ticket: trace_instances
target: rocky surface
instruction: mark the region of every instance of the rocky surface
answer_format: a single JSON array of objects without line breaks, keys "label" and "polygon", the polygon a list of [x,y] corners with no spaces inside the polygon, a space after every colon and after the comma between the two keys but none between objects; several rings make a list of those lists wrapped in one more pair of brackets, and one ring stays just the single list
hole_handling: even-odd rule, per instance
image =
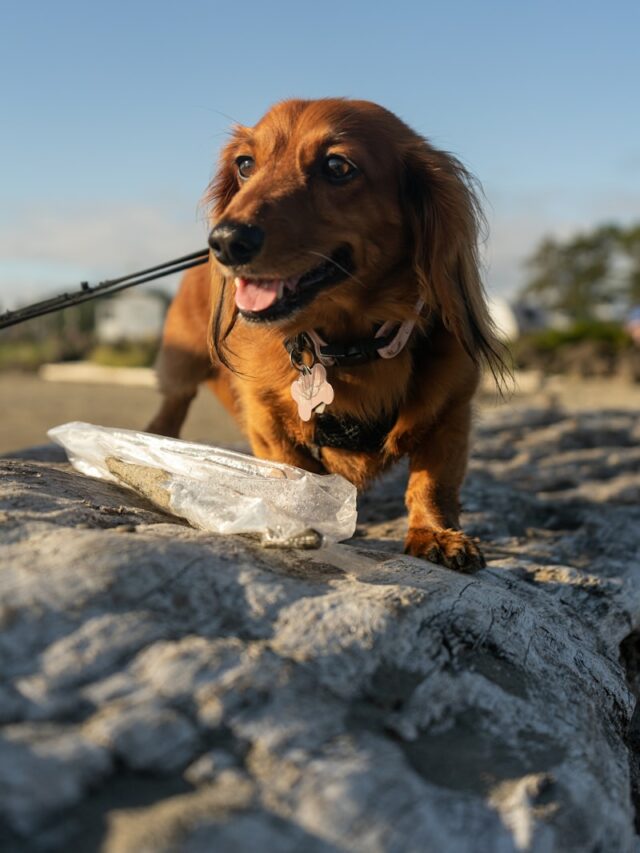
[{"label": "rocky surface", "polygon": [[264,551],[248,538],[221,538],[197,532],[162,515],[133,492],[76,475],[51,448],[0,461],[0,845],[2,851],[104,850],[110,853],[241,851],[488,851],[637,851],[634,805],[640,728],[634,715],[640,644],[640,426],[634,412],[564,414],[555,408],[524,409],[509,405],[481,418],[465,495],[465,528],[483,541],[489,567],[470,578],[400,554],[406,516],[402,500],[405,472],[397,468],[361,499],[359,535],[349,543],[316,552]]}]

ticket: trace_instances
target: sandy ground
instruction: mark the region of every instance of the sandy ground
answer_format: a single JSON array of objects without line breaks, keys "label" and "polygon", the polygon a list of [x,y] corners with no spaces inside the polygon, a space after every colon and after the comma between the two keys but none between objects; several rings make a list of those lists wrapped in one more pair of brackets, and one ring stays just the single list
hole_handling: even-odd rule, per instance
[{"label": "sandy ground", "polygon": [[[28,373],[0,373],[0,399],[2,403],[2,414],[0,418],[0,454],[47,442],[46,432],[49,428],[70,421],[85,421],[96,424],[133,429],[144,429],[160,404],[160,394],[153,389],[115,385],[48,382]],[[243,441],[236,426],[211,393],[204,388],[191,407],[182,437],[188,440],[233,445]]]},{"label": "sandy ground", "polygon": [[[47,442],[46,430],[52,427],[70,421],[80,420],[102,425],[142,430],[159,406],[160,396],[154,389],[123,386],[49,382],[27,373],[0,373],[0,398],[3,408],[0,424],[0,454]],[[495,394],[485,394],[480,402],[483,407],[491,408],[497,405],[517,405],[554,399],[568,410],[597,409],[634,409],[640,412],[640,385],[632,385],[620,380],[585,381],[571,378],[551,378],[541,388],[529,377],[523,377],[520,391],[505,402],[498,401]],[[189,440],[230,445],[241,444],[243,439],[234,423],[210,393],[204,388],[191,408],[182,437]]]}]

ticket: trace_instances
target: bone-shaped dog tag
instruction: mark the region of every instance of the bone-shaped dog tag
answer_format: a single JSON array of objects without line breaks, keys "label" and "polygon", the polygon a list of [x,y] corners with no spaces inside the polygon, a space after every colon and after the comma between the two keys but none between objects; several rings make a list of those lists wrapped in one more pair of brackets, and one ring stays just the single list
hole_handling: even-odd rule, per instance
[{"label": "bone-shaped dog tag", "polygon": [[305,366],[297,379],[291,384],[291,394],[297,405],[300,418],[304,421],[309,421],[313,413],[317,411],[323,411],[325,406],[334,400],[334,389],[326,378],[326,370],[322,364],[316,363],[310,368]]}]

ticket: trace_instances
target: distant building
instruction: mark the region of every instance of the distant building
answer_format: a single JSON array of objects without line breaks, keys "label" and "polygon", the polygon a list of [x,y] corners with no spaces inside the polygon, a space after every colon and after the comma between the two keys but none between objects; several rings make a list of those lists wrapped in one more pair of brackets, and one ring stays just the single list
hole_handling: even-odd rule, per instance
[{"label": "distant building", "polygon": [[547,311],[541,307],[533,304],[527,300],[519,300],[512,304],[512,309],[516,317],[520,334],[524,334],[541,331],[546,328],[551,327],[558,328],[562,326],[563,320],[552,312]]},{"label": "distant building", "polygon": [[98,341],[102,343],[113,344],[123,341],[139,341],[158,337],[161,333],[169,298],[158,292],[126,291],[108,300],[96,303],[95,331]]},{"label": "distant building", "polygon": [[498,336],[503,341],[514,341],[521,335],[542,330],[555,324],[557,328],[561,324],[561,320],[542,308],[524,300],[513,302],[492,294],[488,298],[489,312]]},{"label": "distant building", "polygon": [[497,334],[500,339],[504,341],[514,340],[519,336],[520,330],[519,324],[513,308],[506,299],[492,294],[488,298],[488,304],[489,312]]}]

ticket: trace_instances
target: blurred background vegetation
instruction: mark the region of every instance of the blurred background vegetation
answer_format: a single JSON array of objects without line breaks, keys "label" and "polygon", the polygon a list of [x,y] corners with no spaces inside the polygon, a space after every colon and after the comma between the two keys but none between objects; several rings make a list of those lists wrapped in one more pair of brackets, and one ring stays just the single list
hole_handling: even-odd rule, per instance
[{"label": "blurred background vegetation", "polygon": [[0,333],[0,370],[15,370],[36,371],[45,363],[86,360],[103,366],[126,367],[147,367],[153,364],[158,347],[164,316],[171,299],[170,295],[161,290],[149,288],[137,292],[127,291],[117,296],[91,301],[11,327]]},{"label": "blurred background vegetation", "polygon": [[576,373],[584,377],[620,374],[640,382],[640,361],[638,349],[640,342],[640,224],[625,228],[612,224],[604,224],[564,240],[545,238],[526,262],[527,281],[516,302],[531,309],[537,320],[522,328],[519,335],[510,342],[516,366],[523,368],[537,368],[546,373]]}]

